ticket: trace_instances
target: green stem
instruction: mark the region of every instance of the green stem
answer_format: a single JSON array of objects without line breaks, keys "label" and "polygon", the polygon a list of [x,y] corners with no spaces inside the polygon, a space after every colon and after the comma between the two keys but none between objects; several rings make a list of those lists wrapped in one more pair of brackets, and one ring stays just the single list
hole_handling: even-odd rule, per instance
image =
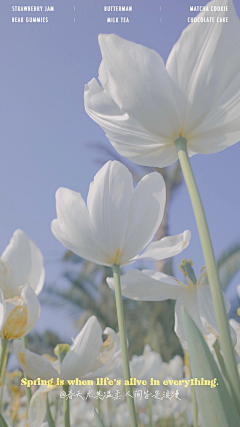
[{"label": "green stem", "polygon": [[152,400],[150,397],[148,404],[148,409],[149,423],[149,427],[154,427],[152,412]]},{"label": "green stem", "polygon": [[49,401],[48,397],[48,393],[46,393],[46,416],[48,424],[49,427],[55,427],[55,424],[51,413]]},{"label": "green stem", "polygon": [[2,380],[2,378],[4,373],[5,365],[5,358],[7,353],[8,343],[9,340],[4,338],[1,340],[2,352],[1,350],[0,363],[0,376]]},{"label": "green stem", "polygon": [[2,347],[0,359],[0,412],[1,410],[2,404],[3,390],[5,378],[5,370],[7,358],[8,342],[10,340],[6,339],[2,339],[1,342],[1,347]]},{"label": "green stem", "polygon": [[181,167],[185,180],[191,200],[197,224],[204,256],[206,265],[207,273],[213,301],[220,337],[226,367],[231,383],[231,394],[235,401],[240,397],[240,385],[238,373],[228,322],[221,286],[219,280],[214,254],[205,215],[196,183],[189,160],[187,148],[187,139],[180,137],[175,142]]},{"label": "green stem", "polygon": [[[30,401],[32,396],[31,387],[27,387],[25,384],[25,391],[27,399],[27,407],[29,410]],[[27,348],[27,336],[23,336],[25,337],[22,337],[22,342],[25,348]],[[29,379],[29,377],[27,376],[25,372],[23,372],[25,378]]]},{"label": "green stem", "polygon": [[[124,318],[123,304],[122,299],[120,279],[120,270],[119,265],[115,264],[113,266],[113,274],[115,286],[115,294],[117,314],[119,331],[121,347],[123,368],[124,380],[130,382],[131,377],[129,364],[127,344],[125,323]],[[128,393],[133,397],[127,396],[127,400],[130,418],[131,427],[138,427],[133,395],[132,387],[129,385],[125,385],[125,389],[127,393]]]},{"label": "green stem", "polygon": [[[68,399],[66,395],[63,399],[63,404],[64,422],[64,427],[70,427],[70,414],[69,397]],[[69,387],[70,386],[66,385],[62,387],[67,396],[69,392]]]}]

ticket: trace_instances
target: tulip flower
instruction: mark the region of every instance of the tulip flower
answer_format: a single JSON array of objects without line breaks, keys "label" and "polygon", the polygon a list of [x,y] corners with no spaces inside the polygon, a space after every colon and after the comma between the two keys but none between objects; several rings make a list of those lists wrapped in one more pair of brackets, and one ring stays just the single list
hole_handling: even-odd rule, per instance
[{"label": "tulip flower", "polygon": [[[52,385],[42,385],[34,394],[31,400],[29,410],[29,424],[32,427],[39,427],[44,420],[46,412],[45,397],[46,393],[53,390],[61,384],[57,380],[61,380],[66,387],[68,384],[68,380],[91,378],[94,376],[94,372],[103,374],[110,371],[110,366],[114,369],[112,362],[119,347],[119,341],[118,336],[111,328],[106,328],[103,333],[100,325],[95,316],[92,316],[87,322],[84,327],[77,336],[70,347],[67,345],[58,345],[58,350],[60,357],[64,352],[65,356],[62,360],[53,360],[48,357],[38,355],[26,349],[20,340],[14,341],[14,352],[21,367],[29,378],[35,380],[39,379],[48,381],[52,379]],[[107,338],[103,343],[102,334],[107,335]]]},{"label": "tulip flower", "polygon": [[0,288],[0,337],[6,340],[15,339],[26,336],[35,326],[39,317],[40,313],[40,305],[37,297],[33,289],[29,286],[23,286],[20,296],[12,298],[5,299],[2,291]]},{"label": "tulip flower", "polygon": [[6,299],[22,295],[20,294],[24,286],[27,285],[31,287],[37,295],[41,292],[44,283],[45,275],[45,271],[43,265],[43,257],[41,251],[35,244],[23,231],[18,229],[14,233],[9,244],[4,251],[0,259],[0,286]]},{"label": "tulip flower", "polygon": [[[139,301],[163,301],[169,299],[176,300],[175,313],[175,332],[184,345],[185,338],[181,316],[181,307],[184,306],[204,336],[211,333],[218,337],[219,336],[218,329],[214,312],[212,298],[209,286],[207,280],[206,271],[204,267],[196,280],[191,273],[191,266],[187,260],[187,268],[184,272],[186,279],[186,284],[179,281],[175,278],[158,271],[146,270],[132,270],[121,276],[121,285],[122,295],[128,298]],[[115,287],[113,278],[108,278],[107,283],[112,290]],[[228,312],[230,308],[230,304],[223,292],[223,295],[227,311]],[[234,338],[235,340],[235,335],[233,331]]]},{"label": "tulip flower", "polygon": [[208,10],[201,12],[198,17],[203,20],[212,15],[211,6],[228,6],[229,24],[220,19],[227,13],[223,11],[218,12],[214,23],[192,23],[188,25],[171,51],[165,66],[164,62],[158,53],[141,45],[125,40],[114,34],[101,34],[99,38],[102,60],[99,70],[100,86],[95,78],[86,85],[84,94],[86,111],[92,119],[102,127],[111,143],[120,154],[141,165],[164,167],[173,163],[179,158],[174,141],[180,137],[186,138],[189,156],[198,153],[207,154],[217,152],[240,141],[240,24],[231,0],[214,0],[208,4]]},{"label": "tulip flower", "polygon": [[[184,31],[172,50],[165,65],[161,57],[154,51],[137,44],[125,40],[115,35],[99,35],[99,42],[103,60],[99,69],[100,86],[94,78],[86,85],[84,97],[86,111],[105,131],[109,140],[120,154],[141,165],[164,167],[170,165],[179,159],[194,210],[209,278],[209,282],[227,370],[235,396],[240,396],[240,385],[234,353],[231,344],[231,337],[211,241],[203,208],[189,160],[189,156],[199,153],[206,154],[217,152],[238,142],[240,138],[240,26],[232,0],[213,0],[199,15],[196,22],[191,23]],[[219,11],[213,23],[206,22],[213,12],[212,8]],[[229,23],[223,21],[227,8]]]},{"label": "tulip flower", "polygon": [[121,266],[133,263],[136,259],[159,260],[176,255],[189,245],[190,237],[190,230],[176,236],[167,237],[150,244],[163,218],[166,196],[165,184],[161,175],[155,171],[143,177],[134,190],[132,176],[124,165],[116,161],[109,161],[99,170],[90,186],[86,205],[80,193],[64,188],[59,188],[56,193],[56,200],[57,218],[52,223],[52,232],[61,243],[73,252],[81,257],[101,265],[111,266],[116,263]]},{"label": "tulip flower", "polygon": [[[99,170],[90,186],[86,205],[80,194],[65,188],[58,189],[56,196],[57,219],[52,222],[52,231],[56,238],[62,242],[67,248],[81,257],[101,265],[112,266],[115,279],[118,283],[115,294],[123,364],[124,379],[129,381],[130,375],[125,325],[119,277],[119,267],[133,263],[136,259],[159,260],[176,255],[188,246],[190,238],[190,230],[176,236],[167,237],[150,244],[162,220],[165,206],[166,192],[164,180],[160,174],[156,172],[151,173],[143,177],[134,190],[132,175],[124,165],[116,161],[109,161]],[[126,389],[130,415],[131,427],[137,427],[137,422],[133,399],[128,396],[131,391],[131,386],[126,385]]]}]

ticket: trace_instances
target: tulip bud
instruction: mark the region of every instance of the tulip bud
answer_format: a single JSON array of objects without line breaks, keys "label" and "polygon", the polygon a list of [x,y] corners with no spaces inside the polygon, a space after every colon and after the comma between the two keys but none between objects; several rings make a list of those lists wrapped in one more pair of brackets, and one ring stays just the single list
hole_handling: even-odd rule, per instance
[{"label": "tulip bud", "polygon": [[54,349],[54,353],[58,358],[60,361],[61,362],[62,362],[64,358],[70,349],[70,348],[69,344],[64,343],[66,344],[58,344]]}]

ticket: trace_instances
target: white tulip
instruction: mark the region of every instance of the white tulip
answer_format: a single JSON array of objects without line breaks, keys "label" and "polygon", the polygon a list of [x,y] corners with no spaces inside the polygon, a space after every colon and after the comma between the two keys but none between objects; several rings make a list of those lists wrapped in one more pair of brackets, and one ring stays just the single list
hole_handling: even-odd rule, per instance
[{"label": "white tulip", "polygon": [[95,78],[86,85],[84,97],[86,111],[92,119],[102,127],[111,143],[120,154],[141,165],[164,167],[177,161],[177,152],[174,142],[180,137],[186,138],[189,155],[200,153],[207,154],[217,152],[238,142],[240,138],[240,26],[232,0],[214,0],[208,4],[209,11],[204,11],[199,14],[200,19],[205,20],[212,15],[211,6],[228,6],[229,23],[220,22],[226,11],[218,12],[214,23],[192,23],[185,29],[169,55],[166,65],[157,52],[121,38],[115,34],[98,36],[103,60],[99,69],[100,86]]},{"label": "white tulip", "polygon": [[26,285],[30,286],[38,296],[41,291],[44,283],[45,275],[45,271],[43,265],[43,257],[41,251],[35,244],[22,230],[19,229],[14,232],[9,244],[4,251],[0,259],[0,287],[2,290],[5,298],[12,298],[21,295],[22,288]]},{"label": "white tulip", "polygon": [[[109,161],[99,170],[90,186],[86,205],[80,193],[64,188],[59,188],[56,193],[56,200],[57,218],[52,223],[52,232],[61,243],[73,252],[81,257],[101,265],[111,266],[115,264],[122,265],[132,264],[136,259],[159,260],[176,255],[189,245],[190,237],[190,230],[176,236],[166,237],[149,245],[161,223],[164,212],[166,196],[165,184],[161,175],[155,171],[143,177],[134,190],[132,175],[124,165],[116,161]],[[143,254],[139,254],[146,248]]]},{"label": "white tulip", "polygon": [[[111,328],[106,328],[103,333],[100,325],[95,316],[92,316],[87,322],[75,339],[69,350],[61,363],[57,361],[53,362],[44,356],[40,356],[26,349],[20,340],[14,341],[14,352],[21,367],[24,371],[31,379],[35,380],[39,379],[48,381],[52,379],[52,387],[42,386],[35,392],[31,399],[29,411],[29,424],[32,427],[40,427],[45,417],[46,412],[45,399],[45,394],[57,387],[57,378],[64,381],[66,386],[68,380],[93,378],[95,372],[100,373],[110,372],[110,365],[113,369],[115,365],[111,363],[116,351],[119,347],[119,340],[118,335]],[[102,334],[108,334],[107,340],[103,342]],[[105,365],[107,370],[102,369]]]},{"label": "white tulip", "polygon": [[[121,276],[121,285],[122,295],[128,298],[139,301],[163,301],[169,299],[176,299],[175,314],[175,331],[179,338],[184,342],[185,338],[181,316],[181,307],[184,306],[192,318],[203,335],[211,333],[218,337],[218,329],[214,312],[212,298],[209,285],[208,286],[205,268],[203,268],[200,273],[195,285],[186,274],[187,285],[176,279],[161,272],[149,270],[132,270]],[[108,278],[107,282],[110,288],[114,290],[114,282],[112,278]],[[223,293],[227,312],[230,310],[230,304]]]},{"label": "white tulip", "polygon": [[40,313],[40,305],[37,297],[33,289],[29,286],[24,286],[21,291],[21,295],[11,298],[5,299],[1,288],[0,291],[0,337],[8,340],[12,339],[16,339],[27,335],[35,326],[39,317]]}]

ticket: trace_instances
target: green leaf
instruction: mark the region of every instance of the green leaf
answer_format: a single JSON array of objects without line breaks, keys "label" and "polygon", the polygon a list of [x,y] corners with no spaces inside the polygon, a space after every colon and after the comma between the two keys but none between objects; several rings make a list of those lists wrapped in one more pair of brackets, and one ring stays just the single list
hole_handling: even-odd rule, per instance
[{"label": "green leaf", "polygon": [[182,307],[181,309],[184,331],[188,345],[190,360],[190,365],[193,378],[212,380],[216,378],[217,387],[212,388],[208,385],[202,385],[194,386],[198,407],[201,417],[202,427],[208,427],[212,426],[223,427],[239,427],[240,423],[240,419],[235,405],[229,395],[226,385],[210,351],[203,337],[195,324],[184,308]]},{"label": "green leaf", "polygon": [[0,427],[8,427],[8,425],[0,413]]},{"label": "green leaf", "polygon": [[94,409],[94,414],[96,425],[98,427],[105,427],[98,414],[95,408]]}]

